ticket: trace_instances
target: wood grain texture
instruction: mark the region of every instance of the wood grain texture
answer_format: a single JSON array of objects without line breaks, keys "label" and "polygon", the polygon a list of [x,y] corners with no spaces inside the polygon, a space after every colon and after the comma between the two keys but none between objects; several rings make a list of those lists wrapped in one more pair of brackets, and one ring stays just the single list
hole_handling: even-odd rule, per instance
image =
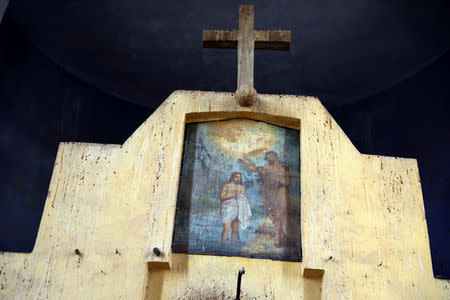
[{"label": "wood grain texture", "polygon": [[[317,98],[287,95],[258,95],[259,99],[252,108],[238,106],[233,94],[195,91],[176,91],[139,127],[123,145],[106,145],[79,143],[60,143],[35,248],[32,253],[0,253],[0,299],[201,299],[210,298],[227,299],[235,294],[237,271],[243,266],[246,270],[242,285],[243,299],[366,299],[450,299],[450,282],[433,278],[428,237],[417,160],[360,154]],[[171,254],[171,246],[185,123],[243,116],[293,128],[300,127],[302,242],[303,262],[284,262],[258,259]],[[304,268],[325,270],[321,281],[307,279],[301,276]],[[168,264],[171,269],[157,271],[151,265]],[[151,250],[159,247],[164,255],[156,258]],[[81,256],[74,252],[79,248]]]},{"label": "wood grain texture", "polygon": [[238,39],[238,30],[203,30],[202,37],[202,47],[207,48],[214,48],[233,49],[237,49]]},{"label": "wood grain texture", "polygon": [[253,81],[254,55],[255,32],[254,31],[254,6],[240,6],[239,11],[239,20],[238,43],[238,77],[237,88],[246,85],[252,87],[254,86]]},{"label": "wood grain texture", "polygon": [[287,30],[254,30],[254,5],[241,5],[239,8],[239,30],[204,30],[202,34],[202,46],[206,48],[217,48],[238,49],[238,73],[237,88],[247,85],[254,88],[254,50],[289,50],[291,41],[291,32]]}]

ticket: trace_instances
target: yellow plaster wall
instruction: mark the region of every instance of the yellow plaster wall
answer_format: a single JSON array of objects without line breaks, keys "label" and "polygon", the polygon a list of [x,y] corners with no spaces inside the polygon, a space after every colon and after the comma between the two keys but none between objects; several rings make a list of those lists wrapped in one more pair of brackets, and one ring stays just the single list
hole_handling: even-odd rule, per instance
[{"label": "yellow plaster wall", "polygon": [[[243,299],[450,299],[450,282],[433,278],[427,230],[417,160],[365,155],[359,153],[318,100],[311,97],[268,95],[259,95],[259,102],[253,108],[242,108],[236,104],[233,94],[189,91],[175,91],[122,146],[79,143],[61,143],[59,148],[35,247],[31,254],[0,253],[0,295],[3,299],[232,299],[235,295],[237,272],[241,267],[247,268],[242,283]],[[289,126],[300,120],[302,238],[303,262],[295,263],[256,259],[170,254],[185,121],[216,119],[225,113],[230,117],[245,117],[268,121]],[[325,273],[321,281],[302,278],[303,268],[324,269]],[[164,254],[159,258],[152,254],[153,247],[159,247]],[[80,256],[74,253],[79,248]]]}]

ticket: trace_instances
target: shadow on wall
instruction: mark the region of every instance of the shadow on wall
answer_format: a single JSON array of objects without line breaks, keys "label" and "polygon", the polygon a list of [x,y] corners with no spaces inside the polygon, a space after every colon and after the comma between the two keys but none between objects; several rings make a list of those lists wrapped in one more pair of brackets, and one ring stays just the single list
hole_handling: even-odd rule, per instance
[{"label": "shadow on wall", "polygon": [[307,300],[320,300],[323,298],[321,297],[322,291],[322,279],[310,279],[304,278],[304,299]]}]

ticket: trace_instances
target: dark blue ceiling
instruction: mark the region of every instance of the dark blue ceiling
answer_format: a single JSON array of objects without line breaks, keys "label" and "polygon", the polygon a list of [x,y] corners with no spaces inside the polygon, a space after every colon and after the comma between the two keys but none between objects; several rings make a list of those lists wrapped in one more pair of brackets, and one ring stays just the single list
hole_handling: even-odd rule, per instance
[{"label": "dark blue ceiling", "polygon": [[9,0],[0,0],[0,22],[1,22],[5,11],[8,5]]},{"label": "dark blue ceiling", "polygon": [[255,27],[261,29],[292,29],[292,44],[290,52],[272,51],[258,51],[255,56],[255,88],[261,93],[307,94],[320,97],[325,106],[330,109],[374,94],[410,76],[431,63],[450,48],[450,4],[448,0],[370,1],[345,0],[291,1],[215,1],[199,0],[193,1],[105,0],[101,1],[77,0],[64,1],[56,0],[27,1],[15,0],[10,3],[9,13],[13,21],[37,47],[61,66],[86,82],[127,100],[154,108],[176,89],[234,91],[236,86],[236,52],[232,50],[201,49],[201,29],[232,29],[237,27],[239,4],[255,4]]}]

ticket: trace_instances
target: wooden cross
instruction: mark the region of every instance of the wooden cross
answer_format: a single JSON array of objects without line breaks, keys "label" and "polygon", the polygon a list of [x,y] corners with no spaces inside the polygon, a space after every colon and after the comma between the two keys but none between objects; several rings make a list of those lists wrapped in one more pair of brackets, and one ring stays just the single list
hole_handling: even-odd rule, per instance
[{"label": "wooden cross", "polygon": [[254,90],[253,87],[254,83],[253,79],[254,55],[254,49],[283,50],[290,50],[291,31],[283,30],[254,30],[254,5],[239,6],[239,30],[204,30],[202,36],[202,46],[206,48],[225,48],[238,49],[238,80],[237,85],[238,91],[243,87],[247,87]]}]

